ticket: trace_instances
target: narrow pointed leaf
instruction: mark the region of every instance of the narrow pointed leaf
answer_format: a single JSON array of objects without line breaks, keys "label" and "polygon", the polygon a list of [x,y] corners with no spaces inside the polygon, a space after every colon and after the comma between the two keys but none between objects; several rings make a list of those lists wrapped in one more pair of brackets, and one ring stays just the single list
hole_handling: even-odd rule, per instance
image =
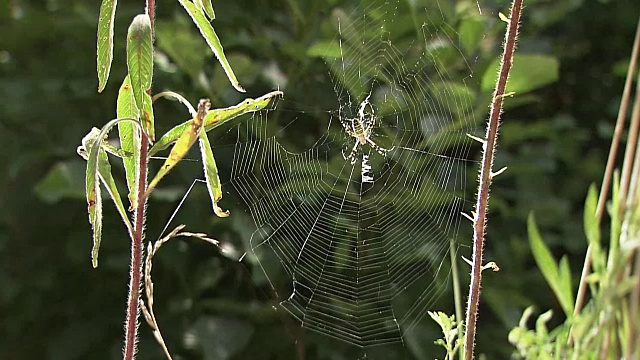
[{"label": "narrow pointed leaf", "polygon": [[97,68],[99,85],[98,86],[98,92],[102,92],[104,89],[108,80],[113,57],[114,22],[115,13],[117,5],[117,0],[103,0],[101,5],[98,23],[97,44]]},{"label": "narrow pointed leaf", "polygon": [[212,0],[194,0],[193,2],[196,7],[200,10],[205,13],[205,15],[210,19],[208,20],[213,20],[215,19],[215,15],[211,1]]},{"label": "narrow pointed leaf", "polygon": [[153,69],[153,52],[150,20],[148,14],[142,14],[135,17],[128,30],[127,41],[127,63],[133,94],[137,108],[140,109],[140,116],[142,120],[142,125],[145,132],[153,142],[154,136],[154,130],[152,104],[151,98],[149,94],[151,86]]},{"label": "narrow pointed leaf", "polygon": [[216,57],[222,66],[229,80],[235,89],[240,92],[245,92],[245,90],[239,83],[230,65],[227,60],[219,39],[213,28],[205,16],[202,10],[199,9],[195,4],[188,0],[179,0],[180,4],[183,6],[198,28]]},{"label": "narrow pointed leaf", "polygon": [[205,14],[207,15],[210,20],[214,20],[215,18],[215,13],[212,5],[212,1],[210,0],[202,0]]},{"label": "narrow pointed leaf", "polygon": [[[530,245],[534,258],[544,277],[558,299],[566,314],[572,314],[573,310],[573,304],[572,295],[567,300],[566,288],[566,279],[564,282],[560,277],[561,274],[555,261],[549,249],[544,243],[535,222],[534,214],[530,214],[528,218],[528,234]],[[569,266],[563,265],[560,266]]]},{"label": "narrow pointed leaf", "polygon": [[204,171],[207,187],[211,200],[214,213],[219,217],[227,217],[230,215],[229,211],[222,210],[218,205],[218,203],[222,197],[221,183],[219,178],[217,166],[215,161],[210,143],[207,136],[206,132],[201,131],[199,135],[199,143],[203,161]]},{"label": "narrow pointed leaf", "polygon": [[573,316],[574,308],[574,299],[571,282],[571,272],[569,264],[568,258],[565,254],[561,259],[559,263],[559,276],[558,274],[560,292],[559,301],[567,318],[571,318]]},{"label": "narrow pointed leaf", "polygon": [[98,179],[98,159],[100,140],[100,132],[96,133],[92,131],[83,140],[83,144],[88,153],[86,177],[86,197],[88,206],[89,220],[92,227],[93,235],[92,262],[94,268],[98,267],[98,253],[101,241],[102,229],[102,201]]},{"label": "narrow pointed leaf", "polygon": [[[137,180],[139,172],[140,156],[140,138],[139,127],[135,124],[131,122],[119,122],[118,127],[121,149],[127,156],[122,157],[124,165],[129,193],[128,197],[130,202],[130,207],[133,208],[137,205]],[[137,119],[139,112],[136,106],[131,85],[129,76],[127,74],[119,91],[117,102],[117,118],[130,118]]]},{"label": "narrow pointed leaf", "polygon": [[600,241],[600,231],[596,212],[597,210],[598,192],[594,184],[592,184],[589,189],[586,201],[585,202],[583,218],[585,235],[586,235],[589,244],[592,248],[592,256],[594,272],[599,273],[605,270],[605,255],[603,252]]},{"label": "narrow pointed leaf", "polygon": [[193,145],[198,137],[203,127],[203,121],[211,105],[209,99],[201,99],[198,108],[198,112],[197,116],[193,118],[177,140],[164,164],[162,166],[154,178],[149,184],[146,193],[145,198],[154,189],[162,178],[168,174],[187,153]]},{"label": "narrow pointed leaf", "polygon": [[[102,201],[98,179],[101,174],[105,183],[109,183],[108,178],[112,178],[110,174],[110,168],[104,167],[104,160],[109,161],[106,157],[106,153],[101,145],[102,141],[111,129],[118,123],[122,121],[131,121],[134,119],[114,119],[109,122],[99,131],[95,128],[87,135],[82,140],[83,144],[78,150],[79,154],[87,159],[86,184],[86,197],[88,206],[89,220],[93,230],[93,238],[92,261],[94,268],[98,266],[98,254],[101,241],[102,227]],[[131,230],[131,225],[126,215],[121,200],[116,205],[128,229]],[[99,168],[105,173],[100,174]],[[115,202],[116,196],[112,196]],[[117,190],[113,194],[117,194]]]},{"label": "narrow pointed leaf", "polygon": [[[204,127],[207,132],[241,115],[254,112],[259,111],[265,108],[276,98],[284,94],[280,91],[273,91],[256,99],[248,98],[236,105],[221,109],[215,109],[208,112],[204,119]],[[186,128],[190,126],[191,120],[185,122],[176,126],[163,135],[154,145],[150,150],[149,154],[152,156],[161,150],[165,149],[177,140],[184,132]]]}]

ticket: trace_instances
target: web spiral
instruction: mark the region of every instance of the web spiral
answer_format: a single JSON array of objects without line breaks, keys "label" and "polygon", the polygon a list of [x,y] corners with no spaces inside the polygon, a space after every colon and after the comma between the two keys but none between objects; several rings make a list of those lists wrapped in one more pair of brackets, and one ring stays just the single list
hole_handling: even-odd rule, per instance
[{"label": "web spiral", "polygon": [[404,11],[405,1],[371,1],[351,12],[338,8],[333,12],[335,36],[333,40],[316,44],[332,79],[338,107],[325,113],[322,136],[305,152],[292,152],[283,147],[278,139],[286,135],[286,129],[279,129],[276,137],[267,113],[254,116],[238,133],[230,182],[237,195],[247,206],[255,225],[250,247],[259,259],[273,254],[279,259],[280,269],[264,268],[268,278],[275,276],[271,271],[287,273],[291,285],[282,296],[281,306],[293,315],[305,328],[363,347],[401,341],[403,333],[414,327],[447,286],[450,241],[456,243],[462,211],[468,210],[469,202],[465,195],[465,175],[470,164],[468,153],[472,142],[466,135],[473,127],[474,95],[462,85],[451,80],[455,71],[472,75],[471,67],[462,55],[438,5],[416,8],[414,12]]}]

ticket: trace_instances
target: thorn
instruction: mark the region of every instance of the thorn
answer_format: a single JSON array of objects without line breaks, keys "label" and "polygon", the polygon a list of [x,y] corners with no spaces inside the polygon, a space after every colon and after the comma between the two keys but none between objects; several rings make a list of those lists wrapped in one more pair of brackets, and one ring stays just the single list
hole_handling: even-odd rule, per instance
[{"label": "thorn", "polygon": [[473,217],[470,215],[464,212],[461,212],[462,216],[466,218],[472,222],[473,224],[474,220]]},{"label": "thorn", "polygon": [[496,100],[497,98],[501,98],[503,99],[507,97],[513,97],[516,93],[512,91],[513,92],[510,92],[496,96]]},{"label": "thorn", "polygon": [[467,133],[466,136],[481,143],[484,147],[486,145],[486,141],[483,139],[475,136],[471,134]]},{"label": "thorn", "polygon": [[507,170],[507,167],[506,166],[502,168],[496,172],[491,172],[490,177],[491,175],[491,179],[492,178],[503,173],[503,172]]},{"label": "thorn", "polygon": [[505,16],[507,15],[505,15],[501,12],[499,12],[499,18],[504,22],[508,24],[510,23],[510,19]]},{"label": "thorn", "polygon": [[487,269],[492,269],[493,272],[498,272],[500,269],[496,262],[491,261],[483,266],[482,265],[481,271],[483,271]]},{"label": "thorn", "polygon": [[473,266],[473,265],[472,261],[468,259],[464,256],[461,256],[464,261],[471,266]]}]

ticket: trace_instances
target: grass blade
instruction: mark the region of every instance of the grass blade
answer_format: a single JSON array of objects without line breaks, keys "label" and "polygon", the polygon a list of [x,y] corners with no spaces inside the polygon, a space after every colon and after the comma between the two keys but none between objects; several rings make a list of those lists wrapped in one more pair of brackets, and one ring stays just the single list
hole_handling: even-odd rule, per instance
[{"label": "grass blade", "polygon": [[229,80],[235,89],[240,92],[245,92],[245,90],[239,83],[231,67],[226,58],[220,41],[212,26],[206,18],[202,10],[199,9],[195,4],[188,0],[179,0],[180,4],[183,6],[198,28],[216,57],[222,66]]},{"label": "grass blade", "polygon": [[153,69],[153,53],[151,27],[150,19],[147,14],[142,14],[135,17],[129,28],[127,38],[127,63],[133,94],[137,108],[141,110],[142,127],[152,141],[154,138],[154,131],[152,101],[149,94],[151,86]]},{"label": "grass blade", "polygon": [[104,89],[108,80],[113,57],[114,20],[117,3],[117,0],[103,0],[101,5],[98,23],[97,42],[97,68],[99,85],[98,83],[98,92],[102,92]]}]

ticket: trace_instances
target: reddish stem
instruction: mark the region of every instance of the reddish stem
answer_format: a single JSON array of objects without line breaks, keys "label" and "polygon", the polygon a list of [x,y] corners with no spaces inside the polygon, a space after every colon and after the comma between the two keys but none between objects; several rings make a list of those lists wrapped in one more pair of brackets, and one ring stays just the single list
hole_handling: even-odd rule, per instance
[{"label": "reddish stem", "polygon": [[485,139],[482,163],[482,168],[481,166],[474,225],[473,263],[466,318],[465,349],[465,359],[469,360],[473,359],[474,353],[476,325],[482,275],[484,238],[486,226],[486,220],[492,175],[492,169],[505,90],[509,73],[511,68],[516,44],[523,0],[514,0],[511,10],[506,34],[501,66],[492,103]]},{"label": "reddish stem", "polygon": [[142,266],[144,227],[146,204],[146,198],[143,197],[146,189],[148,148],[149,144],[148,137],[142,131],[140,154],[139,174],[137,187],[138,191],[137,198],[138,200],[134,215],[134,228],[131,246],[131,255],[129,293],[127,304],[127,312],[125,326],[125,343],[123,355],[123,360],[133,360],[135,356],[137,340],[138,321],[140,310],[140,294],[142,275]]}]

